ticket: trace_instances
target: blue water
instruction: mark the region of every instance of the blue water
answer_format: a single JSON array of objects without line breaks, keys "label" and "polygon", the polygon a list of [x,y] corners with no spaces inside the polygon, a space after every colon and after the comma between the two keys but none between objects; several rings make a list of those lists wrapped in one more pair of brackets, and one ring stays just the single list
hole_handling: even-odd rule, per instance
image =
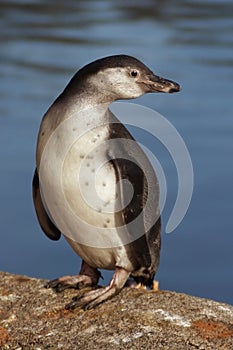
[{"label": "blue water", "polygon": [[[233,164],[232,160],[233,150],[232,80],[233,76],[233,25],[232,21],[233,5],[231,1],[155,1],[149,0],[136,4],[129,1],[81,1],[51,2],[35,0],[31,1],[0,1],[0,35],[1,39],[0,62],[0,230],[1,237],[0,254],[0,270],[46,278],[52,278],[65,274],[77,273],[81,262],[63,239],[55,243],[46,238],[38,226],[31,200],[31,181],[35,164],[35,145],[39,125],[43,114],[78,68],[95,59],[112,54],[124,53],[136,56],[147,64],[155,73],[179,82],[183,88],[182,93],[171,95],[159,94],[142,96],[136,102],[156,110],[166,117],[176,128],[183,138],[189,150],[193,164],[195,181],[192,201],[184,220],[172,234],[163,234],[163,240],[161,264],[157,276],[161,289],[168,289],[226,302],[233,304],[233,221]],[[174,165],[166,152],[161,152],[162,162],[168,185],[168,194],[163,216],[164,228],[173,207],[177,193],[177,175]],[[107,283],[110,276],[109,272],[104,274]]]}]

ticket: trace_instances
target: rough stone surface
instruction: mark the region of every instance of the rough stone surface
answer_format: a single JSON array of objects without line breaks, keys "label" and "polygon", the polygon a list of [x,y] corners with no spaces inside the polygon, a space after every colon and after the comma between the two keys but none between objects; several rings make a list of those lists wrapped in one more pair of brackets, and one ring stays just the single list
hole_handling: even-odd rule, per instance
[{"label": "rough stone surface", "polygon": [[84,290],[67,290],[59,294],[44,288],[45,281],[17,275],[0,272],[0,349],[23,350],[49,350],[62,349],[66,350],[85,349],[135,349],[192,350],[196,349],[205,350],[233,350],[233,307],[225,304],[168,291],[147,291],[138,289],[126,288],[117,296],[94,309],[87,311],[77,309],[73,311],[68,311],[63,308],[76,294],[82,294]]}]

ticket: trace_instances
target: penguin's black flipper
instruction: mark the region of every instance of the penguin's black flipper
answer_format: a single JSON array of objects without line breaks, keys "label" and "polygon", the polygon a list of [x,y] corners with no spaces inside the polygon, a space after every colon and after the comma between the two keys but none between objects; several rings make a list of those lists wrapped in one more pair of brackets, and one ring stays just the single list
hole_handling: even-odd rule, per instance
[{"label": "penguin's black flipper", "polygon": [[[145,157],[144,153],[137,146],[136,142],[126,128],[120,123],[112,123],[110,126],[110,134],[112,139],[117,139],[116,142],[117,147],[113,147],[111,150],[111,159],[110,161],[114,167],[119,188],[119,194],[122,207],[121,213],[122,217],[122,220],[127,227],[129,242],[125,247],[129,259],[136,270],[140,269],[142,267],[148,268],[151,264],[151,260],[150,251],[147,240],[144,222],[144,218],[142,214],[147,197],[148,187],[147,181],[143,170],[138,162],[137,158],[138,156]],[[126,183],[121,180],[127,180],[131,185],[133,189],[133,194],[131,200],[129,201],[130,194]],[[126,142],[130,140],[130,144]]]},{"label": "penguin's black flipper", "polygon": [[58,229],[53,223],[46,212],[41,198],[40,189],[39,178],[38,173],[36,168],[34,174],[34,175],[32,183],[32,188],[33,200],[35,209],[39,223],[41,227],[44,232],[50,239],[55,240],[59,240],[61,236],[61,232]]}]

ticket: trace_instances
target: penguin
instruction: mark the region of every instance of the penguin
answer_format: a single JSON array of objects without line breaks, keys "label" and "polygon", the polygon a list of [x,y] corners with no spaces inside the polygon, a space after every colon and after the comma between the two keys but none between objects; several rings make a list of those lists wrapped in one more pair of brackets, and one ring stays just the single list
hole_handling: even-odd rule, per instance
[{"label": "penguin", "polygon": [[[81,269],[77,276],[64,276],[48,282],[46,286],[60,292],[67,288],[95,287],[74,299],[66,305],[66,309],[82,308],[86,310],[93,308],[120,292],[130,277],[142,285],[151,288],[159,264],[161,244],[161,220],[159,206],[159,184],[154,170],[147,156],[128,130],[109,109],[111,103],[118,100],[134,99],[147,93],[174,93],[180,91],[180,86],[175,82],[156,75],[141,61],[128,55],[114,55],[99,59],[86,65],[75,74],[63,91],[49,108],[43,117],[38,134],[36,152],[36,166],[32,184],[33,200],[36,213],[41,228],[50,239],[57,240],[63,235],[72,248],[82,259]],[[101,274],[98,269],[114,270],[114,274],[108,286],[97,288]]]}]

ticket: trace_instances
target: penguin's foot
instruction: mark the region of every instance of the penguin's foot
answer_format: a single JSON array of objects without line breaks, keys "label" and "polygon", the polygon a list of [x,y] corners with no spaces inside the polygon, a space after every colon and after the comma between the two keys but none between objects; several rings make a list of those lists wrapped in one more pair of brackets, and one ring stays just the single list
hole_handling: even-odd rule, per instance
[{"label": "penguin's foot", "polygon": [[138,283],[134,280],[130,279],[126,282],[125,286],[129,288],[141,289],[145,289],[143,290],[147,289],[147,286],[142,284],[141,282]]},{"label": "penguin's foot", "polygon": [[93,308],[104,301],[105,301],[110,298],[119,293],[125,284],[128,278],[130,273],[124,269],[122,268],[117,267],[115,271],[114,275],[109,285],[105,287],[93,290],[86,293],[83,296],[79,297],[81,296],[74,297],[72,302],[67,305],[66,304],[66,309],[71,310],[69,309],[74,309],[77,307],[81,307],[86,310]]},{"label": "penguin's foot", "polygon": [[140,282],[138,283],[134,280],[130,278],[126,283],[125,286],[131,288],[146,290],[149,289],[150,291],[150,289],[154,291],[158,291],[159,289],[159,282],[155,280],[153,280],[152,285],[146,285]]},{"label": "penguin's foot", "polygon": [[72,276],[63,276],[59,278],[52,280],[45,284],[45,288],[51,288],[55,290],[57,292],[61,292],[66,289],[70,288],[79,289],[82,287],[87,286],[91,286],[92,284],[92,280],[89,276],[83,275],[76,275]]},{"label": "penguin's foot", "polygon": [[52,288],[57,292],[61,292],[64,290],[69,288],[80,289],[87,286],[96,286],[100,277],[101,277],[101,273],[96,269],[90,266],[86,263],[83,260],[81,269],[80,274],[72,276],[65,276],[52,280],[45,284],[45,288]]},{"label": "penguin's foot", "polygon": [[[146,285],[145,285],[140,282],[138,284],[134,285],[130,285],[130,287],[134,287],[133,288],[146,290],[148,289]],[[151,289],[154,291],[159,291],[159,282],[154,280],[153,281],[153,285],[152,283]]]},{"label": "penguin's foot", "polygon": [[159,281],[154,280],[153,283],[152,290],[156,292],[159,291]]}]

